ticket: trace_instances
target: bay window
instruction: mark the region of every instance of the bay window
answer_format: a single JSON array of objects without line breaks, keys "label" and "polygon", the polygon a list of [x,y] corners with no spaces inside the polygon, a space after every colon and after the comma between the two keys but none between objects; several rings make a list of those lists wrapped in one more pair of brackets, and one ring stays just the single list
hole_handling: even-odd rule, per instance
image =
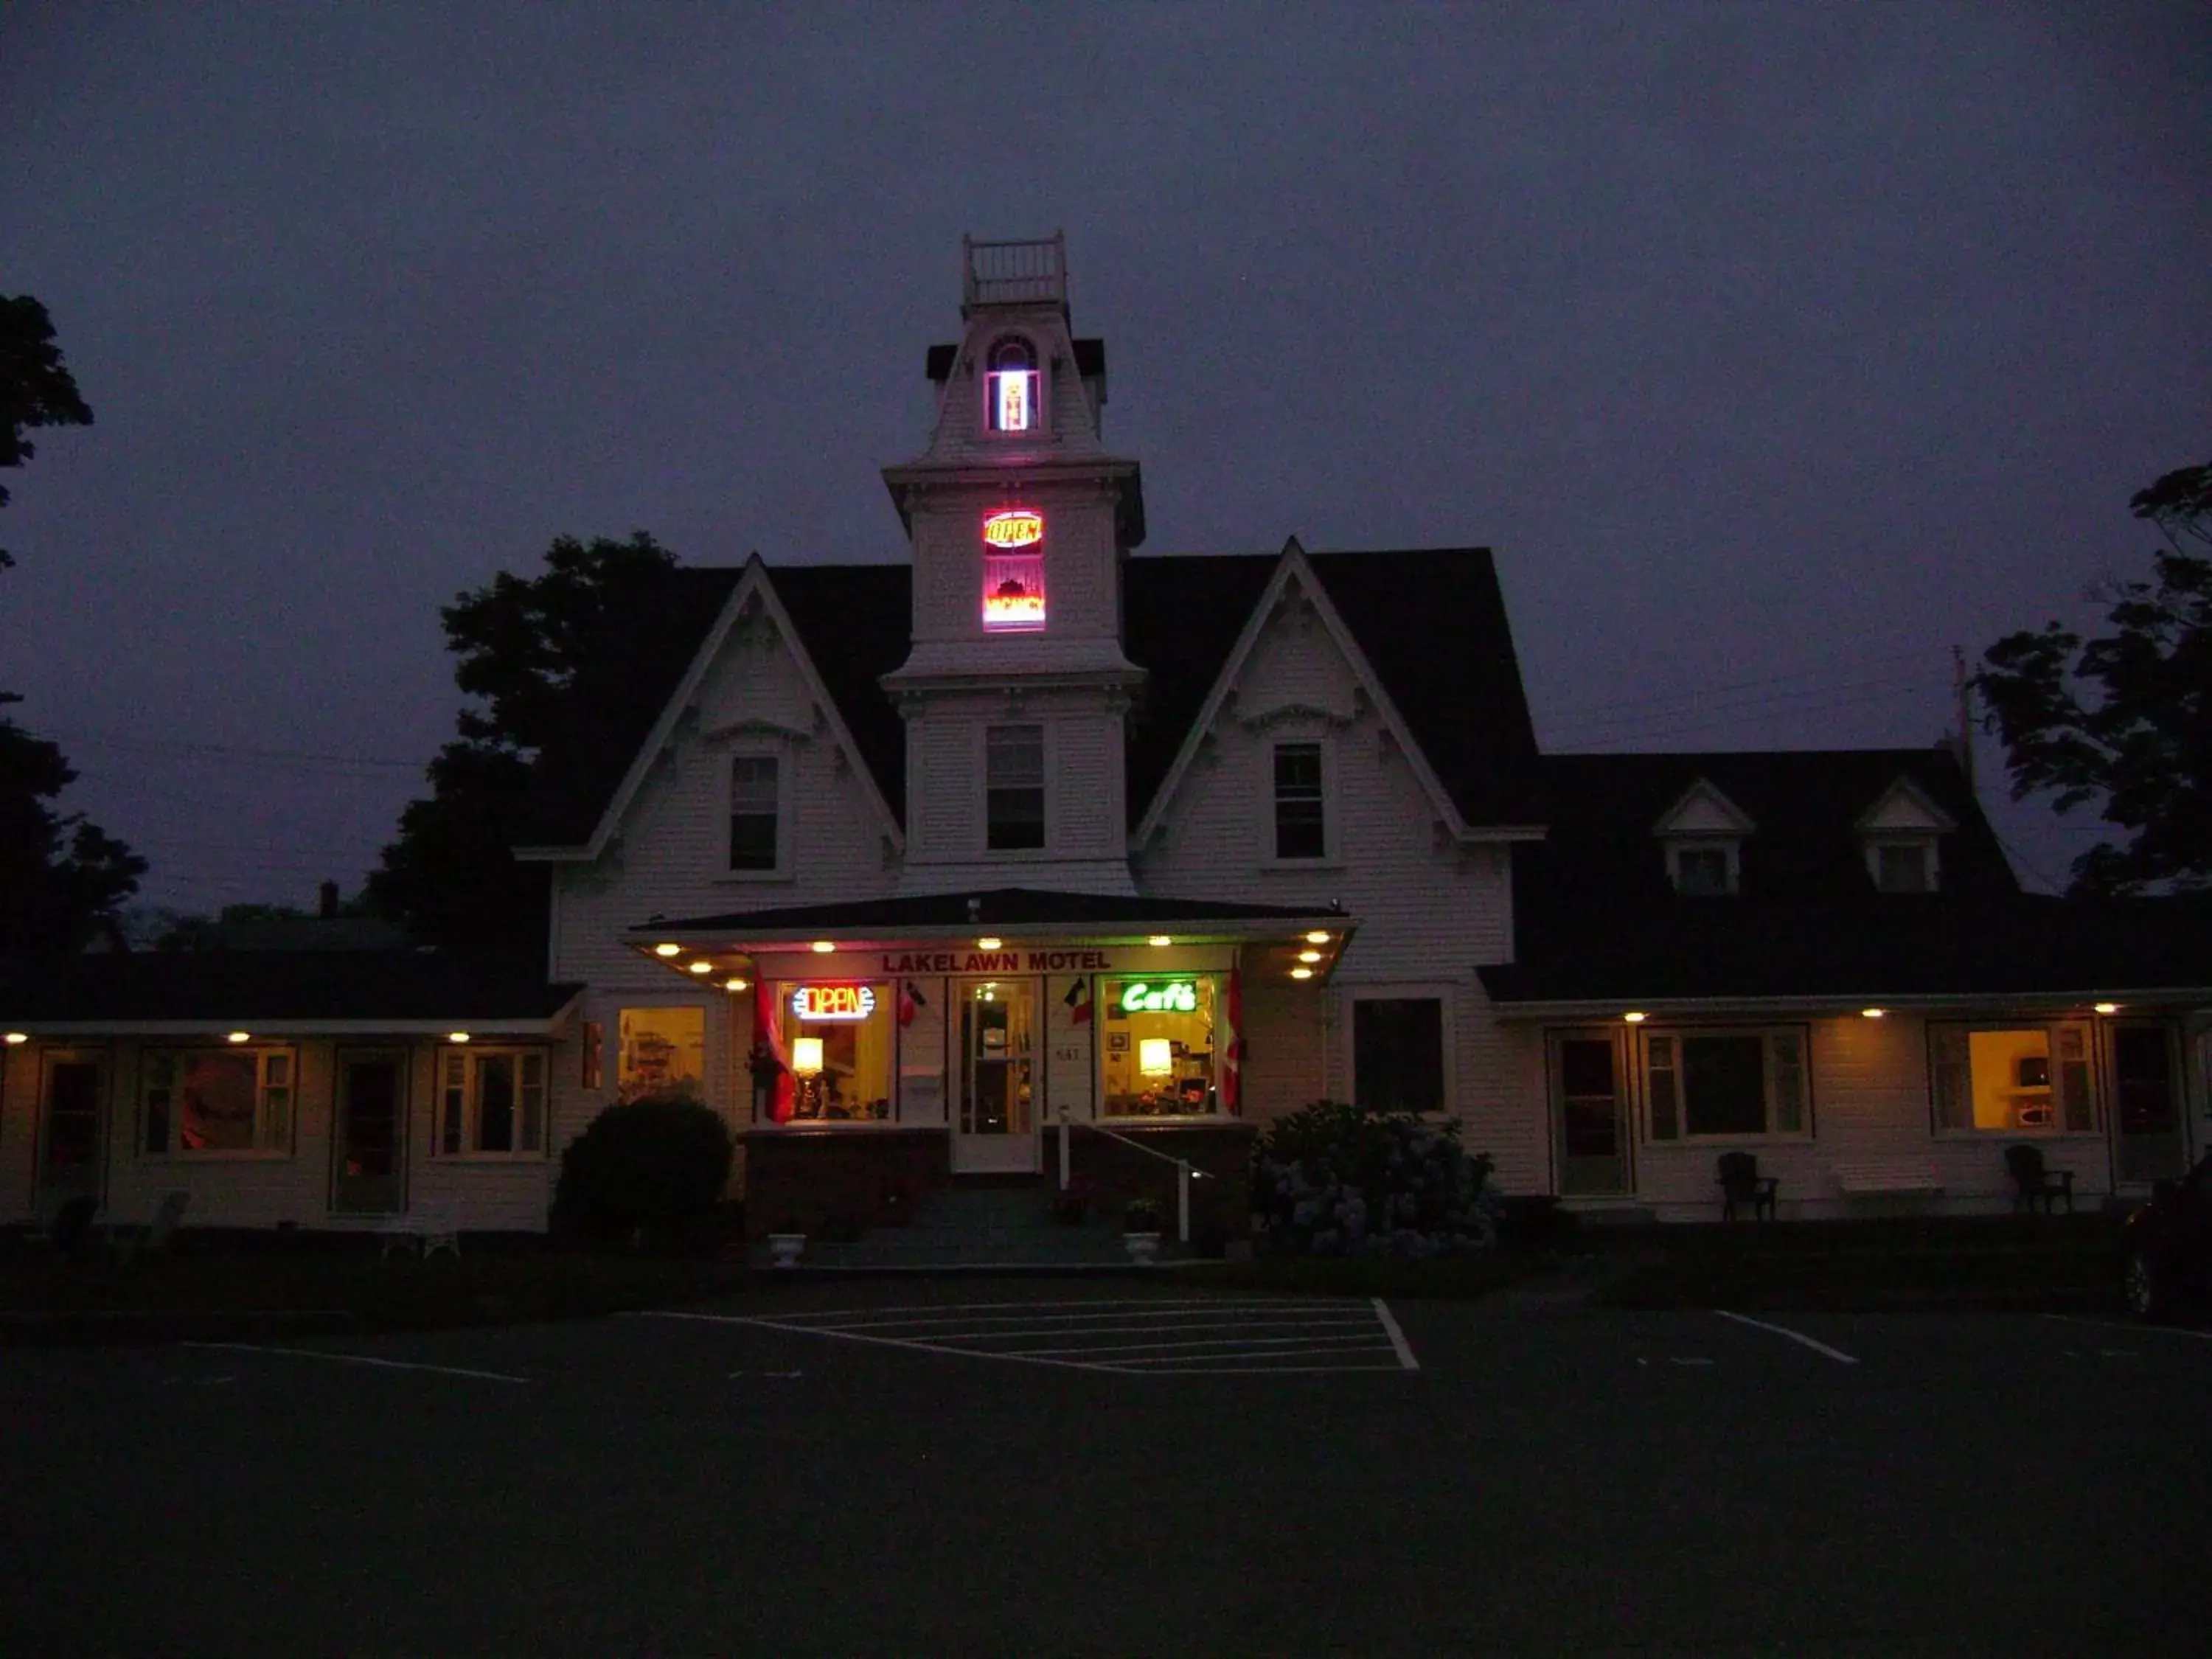
[{"label": "bay window", "polygon": [[150,1155],[279,1156],[290,1153],[296,1058],[289,1048],[233,1048],[156,1051],[146,1054],[142,1069],[141,1150]]},{"label": "bay window", "polygon": [[1656,1141],[1696,1138],[1742,1139],[1808,1133],[1809,1114],[1806,1034],[1801,1027],[1759,1030],[1648,1033],[1643,1037],[1642,1050],[1650,1138]]}]

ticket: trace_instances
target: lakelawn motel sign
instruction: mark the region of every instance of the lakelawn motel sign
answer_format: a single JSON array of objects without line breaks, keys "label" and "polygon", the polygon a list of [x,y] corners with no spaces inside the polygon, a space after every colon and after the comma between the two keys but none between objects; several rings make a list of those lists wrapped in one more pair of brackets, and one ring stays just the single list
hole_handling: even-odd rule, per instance
[{"label": "lakelawn motel sign", "polygon": [[1103,950],[1018,951],[882,954],[880,971],[886,975],[900,974],[1003,974],[1113,971],[1112,952]]}]

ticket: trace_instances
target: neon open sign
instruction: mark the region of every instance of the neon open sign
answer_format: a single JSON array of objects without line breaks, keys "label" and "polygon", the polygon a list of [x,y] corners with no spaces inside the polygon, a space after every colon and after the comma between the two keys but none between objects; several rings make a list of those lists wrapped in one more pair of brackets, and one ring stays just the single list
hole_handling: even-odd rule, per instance
[{"label": "neon open sign", "polygon": [[1026,548],[1041,543],[1044,534],[1044,519],[1039,512],[1025,509],[1010,509],[992,514],[983,520],[983,539],[988,545],[1000,549]]},{"label": "neon open sign", "polygon": [[801,1021],[856,1022],[868,1019],[877,1009],[877,995],[872,987],[864,984],[802,984],[793,988],[789,1003],[793,1015]]},{"label": "neon open sign", "polygon": [[1124,1013],[1147,1012],[1194,1013],[1197,1010],[1196,988],[1194,981],[1185,981],[1156,984],[1145,981],[1132,981],[1124,986],[1119,1004]]}]

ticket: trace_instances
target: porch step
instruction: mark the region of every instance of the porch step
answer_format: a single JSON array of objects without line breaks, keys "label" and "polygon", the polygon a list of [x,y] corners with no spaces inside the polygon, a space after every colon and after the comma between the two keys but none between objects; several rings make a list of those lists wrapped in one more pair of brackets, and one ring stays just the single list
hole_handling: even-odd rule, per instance
[{"label": "porch step", "polygon": [[[1069,1225],[1056,1220],[1052,1185],[1037,1176],[961,1179],[930,1193],[905,1226],[872,1229],[849,1243],[809,1240],[802,1260],[805,1267],[910,1268],[989,1266],[1053,1267],[1127,1266],[1129,1260],[1119,1231],[1101,1224]],[[755,1252],[756,1264],[766,1263],[765,1248]]]}]

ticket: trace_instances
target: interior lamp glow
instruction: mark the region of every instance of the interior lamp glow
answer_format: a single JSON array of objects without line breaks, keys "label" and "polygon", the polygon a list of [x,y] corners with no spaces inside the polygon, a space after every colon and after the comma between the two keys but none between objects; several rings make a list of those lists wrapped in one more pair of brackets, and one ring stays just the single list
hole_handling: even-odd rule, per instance
[{"label": "interior lamp glow", "polygon": [[1147,1076],[1166,1076],[1173,1070],[1171,1040],[1165,1038],[1144,1038],[1139,1041],[1139,1072]]},{"label": "interior lamp glow", "polygon": [[792,1057],[791,1068],[794,1073],[806,1077],[817,1076],[823,1068],[823,1040],[818,1037],[798,1036],[791,1040]]},{"label": "interior lamp glow", "polygon": [[670,941],[654,945],[653,954],[665,958],[672,957],[681,954],[682,948],[680,945]]}]

